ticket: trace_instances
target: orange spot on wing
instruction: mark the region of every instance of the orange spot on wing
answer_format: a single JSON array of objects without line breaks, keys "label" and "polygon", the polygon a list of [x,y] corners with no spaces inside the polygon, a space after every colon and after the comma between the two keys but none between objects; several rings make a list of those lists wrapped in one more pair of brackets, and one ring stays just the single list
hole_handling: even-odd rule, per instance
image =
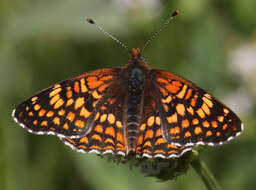
[{"label": "orange spot on wing", "polygon": [[54,114],[54,112],[52,111],[48,111],[46,115],[46,117],[52,117]]},{"label": "orange spot on wing", "polygon": [[178,81],[173,80],[172,83],[174,86],[181,87],[182,85],[183,84]]},{"label": "orange spot on wing", "polygon": [[191,105],[191,106],[195,107],[196,105],[196,99],[194,98],[192,98],[190,103]]},{"label": "orange spot on wing", "polygon": [[190,132],[188,130],[186,133],[185,131],[184,137],[187,138],[192,136]]},{"label": "orange spot on wing", "polygon": [[165,152],[163,150],[159,149],[158,149],[153,152],[156,154],[165,154]]},{"label": "orange spot on wing", "polygon": [[100,115],[100,114],[101,113],[97,112],[94,118],[95,121],[98,120],[98,119]]},{"label": "orange spot on wing", "polygon": [[187,120],[189,119],[184,119],[186,120],[182,120],[182,127],[185,128],[189,127],[190,125],[189,121]]},{"label": "orange spot on wing", "polygon": [[216,121],[212,121],[211,124],[213,128],[217,128],[218,127],[218,123]]},{"label": "orange spot on wing", "polygon": [[108,113],[108,119],[107,117],[109,124],[114,124],[115,122],[115,116],[114,115],[110,113],[109,115]]},{"label": "orange spot on wing", "polygon": [[44,114],[46,113],[46,110],[45,109],[41,109],[38,114],[40,118],[41,117],[45,115]]},{"label": "orange spot on wing", "polygon": [[137,146],[141,145],[143,141],[143,136],[139,136],[137,142]]},{"label": "orange spot on wing", "polygon": [[61,95],[57,94],[55,96],[51,98],[50,103],[49,101],[50,105],[51,105],[55,104],[60,98],[60,96]]},{"label": "orange spot on wing", "polygon": [[79,128],[84,128],[85,124],[84,126],[84,121],[80,120],[76,120],[75,123],[75,125]]},{"label": "orange spot on wing", "polygon": [[203,127],[207,128],[211,126],[210,125],[208,121],[203,121],[202,123]]},{"label": "orange spot on wing", "polygon": [[53,108],[56,109],[57,109],[63,105],[64,104],[64,100],[60,98],[55,104]]},{"label": "orange spot on wing", "polygon": [[161,99],[162,103],[165,103],[169,104],[171,102],[172,98],[173,97],[169,96],[165,99]]},{"label": "orange spot on wing", "polygon": [[161,123],[160,117],[158,115],[155,119],[155,123],[158,125],[162,124]]},{"label": "orange spot on wing", "polygon": [[61,89],[63,88],[57,88],[53,90],[49,93],[49,96],[50,98],[54,96],[63,90]]},{"label": "orange spot on wing", "polygon": [[65,111],[66,110],[62,109],[58,111],[58,115],[63,116],[64,116],[65,112]]},{"label": "orange spot on wing", "polygon": [[91,111],[90,113],[85,107],[82,107],[80,112],[80,116],[85,117],[83,118],[87,118],[91,115]]},{"label": "orange spot on wing", "polygon": [[198,126],[199,127],[195,127],[194,132],[197,136],[199,134],[202,133],[202,129]]},{"label": "orange spot on wing", "polygon": [[206,133],[206,137],[208,137],[212,135],[212,132],[211,131],[207,131]]},{"label": "orange spot on wing", "polygon": [[34,102],[39,98],[36,96],[32,98],[31,97],[31,101]]},{"label": "orange spot on wing", "polygon": [[88,148],[91,149],[101,150],[102,149],[98,146],[96,145],[92,145]]},{"label": "orange spot on wing", "polygon": [[94,131],[99,133],[103,133],[103,129],[102,125],[96,125],[94,129]]},{"label": "orange spot on wing", "polygon": [[174,85],[170,84],[171,85],[166,85],[165,87],[170,93],[175,94],[180,90],[180,88]]},{"label": "orange spot on wing", "polygon": [[195,125],[197,125],[199,122],[200,121],[196,118],[192,120],[192,124]]},{"label": "orange spot on wing", "polygon": [[204,97],[202,98],[205,103],[211,108],[213,107],[213,104],[211,100],[206,97]]},{"label": "orange spot on wing", "polygon": [[156,81],[160,83],[164,83],[166,85],[170,83],[165,79],[161,78],[160,78],[156,78]]},{"label": "orange spot on wing", "polygon": [[157,129],[156,133],[156,137],[162,136],[161,129],[159,129],[161,128]]},{"label": "orange spot on wing", "polygon": [[155,120],[154,116],[150,116],[147,121],[147,125],[150,127],[154,124],[154,120]]},{"label": "orange spot on wing", "polygon": [[[87,83],[90,89],[94,89],[99,87],[99,86],[103,84],[103,82],[99,80],[98,81],[96,77],[88,77],[87,80],[88,83]],[[96,78],[96,80],[89,80],[92,78]]]},{"label": "orange spot on wing", "polygon": [[163,138],[158,138],[155,143],[155,145],[158,145],[166,143],[165,142]]},{"label": "orange spot on wing", "polygon": [[224,124],[222,128],[224,130],[226,130],[228,126],[227,124]]},{"label": "orange spot on wing", "polygon": [[107,114],[102,114],[100,117],[100,121],[101,123],[105,122],[107,118]]},{"label": "orange spot on wing", "polygon": [[68,99],[72,98],[72,94],[73,95],[71,90],[70,90],[66,92],[66,96]]},{"label": "orange spot on wing", "polygon": [[105,84],[104,84],[102,85],[98,88],[99,93],[100,92],[102,92],[109,86]]},{"label": "orange spot on wing", "polygon": [[80,81],[81,87],[81,92],[84,93],[88,91],[88,90],[85,84],[85,80],[83,77]]},{"label": "orange spot on wing", "polygon": [[81,92],[80,91],[79,82],[77,81],[75,81],[74,86],[74,91],[77,93]]},{"label": "orange spot on wing", "polygon": [[105,145],[104,150],[115,150],[113,146],[106,146]]},{"label": "orange spot on wing", "polygon": [[33,116],[34,115],[33,112],[29,112],[28,114],[29,116]]},{"label": "orange spot on wing", "polygon": [[108,76],[104,76],[100,78],[102,81],[107,81],[113,79],[113,76],[111,75],[106,75]]},{"label": "orange spot on wing", "polygon": [[117,141],[122,142],[120,143],[124,144],[124,138],[122,133],[121,132],[117,132],[117,138],[116,136],[117,140]]},{"label": "orange spot on wing", "polygon": [[219,116],[217,117],[218,121],[222,123],[224,120],[224,116]]},{"label": "orange spot on wing", "polygon": [[75,108],[76,111],[79,107],[80,108],[83,104],[84,106],[84,97],[78,97],[75,102],[74,108]]},{"label": "orange spot on wing", "polygon": [[35,119],[33,122],[33,125],[37,125],[38,123],[37,119],[36,121]]},{"label": "orange spot on wing", "polygon": [[224,107],[223,111],[226,116],[229,112],[229,110],[225,108]]},{"label": "orange spot on wing", "polygon": [[170,128],[170,133],[171,135],[175,135],[180,133],[180,129],[177,125],[176,127]]},{"label": "orange spot on wing", "polygon": [[53,120],[53,123],[56,125],[60,125],[60,118],[59,117],[55,117]]},{"label": "orange spot on wing", "polygon": [[34,107],[34,110],[37,111],[42,107],[38,104],[37,103]]},{"label": "orange spot on wing", "polygon": [[68,130],[69,128],[69,126],[66,122],[63,126],[63,129]]},{"label": "orange spot on wing", "polygon": [[110,143],[114,145],[115,144],[113,140],[114,139],[108,138],[106,139],[105,139],[104,143]]},{"label": "orange spot on wing", "polygon": [[151,154],[153,153],[151,151],[147,149],[143,149],[143,151],[141,152]]},{"label": "orange spot on wing", "polygon": [[176,109],[179,115],[184,116],[185,114],[185,108],[183,104],[177,104],[176,107]]},{"label": "orange spot on wing", "polygon": [[146,141],[143,146],[144,147],[149,146],[147,147],[152,147],[151,142],[150,141]]},{"label": "orange spot on wing", "polygon": [[168,144],[167,146],[168,148],[177,149],[177,146],[172,144]]},{"label": "orange spot on wing", "polygon": [[99,95],[97,91],[98,90],[94,90],[92,93],[92,96],[96,99],[98,99],[102,97],[102,95]]},{"label": "orange spot on wing", "polygon": [[102,142],[102,138],[97,134],[95,134],[91,136],[91,139],[96,140]]},{"label": "orange spot on wing", "polygon": [[105,134],[108,135],[113,136],[111,137],[115,137],[115,131],[113,127],[107,127],[105,130]]},{"label": "orange spot on wing", "polygon": [[71,122],[73,122],[74,118],[75,118],[75,114],[74,113],[70,111],[67,115],[66,118],[68,120]]},{"label": "orange spot on wing", "polygon": [[86,137],[82,137],[79,142],[79,143],[83,143],[88,144],[88,138]]},{"label": "orange spot on wing", "polygon": [[196,111],[198,115],[198,116],[203,119],[205,118],[205,114],[201,108],[200,108]]},{"label": "orange spot on wing", "polygon": [[67,101],[66,106],[69,106],[73,104],[74,102],[74,100],[72,98]]},{"label": "orange spot on wing", "polygon": [[154,134],[153,130],[150,129],[146,131],[144,138],[146,141],[146,139],[150,139],[153,138]]},{"label": "orange spot on wing", "polygon": [[216,133],[216,134],[218,137],[222,135],[221,134],[218,130]]},{"label": "orange spot on wing", "polygon": [[176,150],[171,150],[167,153],[170,154],[177,154],[178,151]]},{"label": "orange spot on wing", "polygon": [[191,106],[187,108],[187,111],[192,115],[194,115],[194,110]]},{"label": "orange spot on wing", "polygon": [[40,125],[43,126],[47,126],[48,124],[49,123],[45,120],[43,121],[42,121]]},{"label": "orange spot on wing", "polygon": [[97,77],[93,76],[89,76],[86,78],[87,82],[92,81],[90,82],[94,81],[97,81],[98,80]]},{"label": "orange spot on wing", "polygon": [[186,97],[185,95],[185,100],[189,99],[191,97],[192,93],[192,89],[188,89],[187,92]]},{"label": "orange spot on wing", "polygon": [[140,127],[140,131],[144,131],[146,127],[146,124],[144,122]]},{"label": "orange spot on wing", "polygon": [[118,128],[122,128],[123,127],[121,122],[120,121],[116,121],[116,125]]},{"label": "orange spot on wing", "polygon": [[173,123],[177,123],[177,113],[174,113],[174,114],[168,117],[167,116],[167,120],[169,124]]},{"label": "orange spot on wing", "polygon": [[206,103],[203,103],[201,108],[202,108],[204,112],[208,115],[210,115],[210,110]]},{"label": "orange spot on wing", "polygon": [[183,99],[183,98],[185,95],[187,89],[187,85],[183,85],[183,88],[182,89],[177,95],[178,98]]},{"label": "orange spot on wing", "polygon": [[80,149],[87,149],[87,147],[83,145],[76,146]]},{"label": "orange spot on wing", "polygon": [[161,93],[165,98],[168,94],[167,90],[161,87],[158,87]]}]

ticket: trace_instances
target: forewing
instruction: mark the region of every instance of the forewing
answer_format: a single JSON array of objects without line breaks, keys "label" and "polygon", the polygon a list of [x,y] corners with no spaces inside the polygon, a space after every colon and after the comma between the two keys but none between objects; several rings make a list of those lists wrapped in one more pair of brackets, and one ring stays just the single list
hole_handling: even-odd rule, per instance
[{"label": "forewing", "polygon": [[50,134],[62,137],[66,136],[71,138],[80,136],[88,132],[93,123],[92,122],[96,114],[95,110],[99,107],[98,105],[111,89],[111,84],[118,78],[119,72],[119,68],[104,69],[92,71],[56,84],[38,93],[22,103],[14,110],[12,116],[17,123],[30,132],[36,134]]},{"label": "forewing", "polygon": [[161,127],[163,136],[166,142],[178,145],[192,146],[196,144],[216,145],[224,143],[239,135],[243,129],[241,121],[236,115],[236,114],[208,93],[191,82],[181,77],[169,72],[157,70],[152,70],[153,83],[152,84],[152,89],[157,106],[160,112],[160,116],[162,120]]}]

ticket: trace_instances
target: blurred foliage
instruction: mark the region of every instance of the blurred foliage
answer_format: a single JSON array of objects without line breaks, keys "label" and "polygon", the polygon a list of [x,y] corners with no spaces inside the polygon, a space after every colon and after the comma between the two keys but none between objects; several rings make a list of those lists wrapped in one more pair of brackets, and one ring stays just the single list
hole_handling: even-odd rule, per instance
[{"label": "blurred foliage", "polygon": [[[86,155],[72,151],[53,136],[36,136],[28,133],[18,126],[11,118],[11,111],[23,100],[40,90],[58,81],[95,69],[106,67],[118,67],[126,64],[130,54],[125,50],[84,21],[85,16],[90,16],[107,31],[120,39],[130,47],[140,47],[177,7],[182,13],[154,40],[144,53],[149,65],[155,68],[167,70],[186,77],[222,100],[228,100],[228,105],[239,114],[245,125],[245,131],[240,137],[226,145],[205,150],[201,153],[201,157],[208,165],[225,189],[239,190],[244,189],[253,189],[255,185],[256,155],[255,120],[256,105],[255,83],[255,70],[250,72],[250,81],[243,78],[239,72],[231,72],[228,65],[230,52],[246,44],[256,47],[256,29],[255,0],[188,0],[181,0],[173,1],[163,0],[156,4],[152,1],[128,0],[78,0],[74,1],[62,0],[46,1],[40,0],[34,1],[0,0],[0,135],[0,189],[7,190],[31,189],[35,190],[72,189],[80,190],[85,189],[125,190],[136,189],[158,190],[165,189],[205,189],[204,185],[192,168],[186,174],[173,181],[159,182],[154,178],[146,177],[136,168],[130,170],[128,165],[116,165],[94,154]],[[232,108],[232,100],[228,99],[228,95],[236,93],[241,88],[245,90],[245,99],[240,98]],[[242,109],[246,99],[249,103],[250,110],[246,112]],[[240,67],[244,67],[243,59]]]}]

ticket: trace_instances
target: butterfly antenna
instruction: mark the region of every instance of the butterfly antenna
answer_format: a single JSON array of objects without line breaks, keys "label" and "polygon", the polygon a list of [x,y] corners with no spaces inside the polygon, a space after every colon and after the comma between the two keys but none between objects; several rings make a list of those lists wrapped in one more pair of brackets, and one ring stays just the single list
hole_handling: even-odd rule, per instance
[{"label": "butterfly antenna", "polygon": [[151,41],[155,39],[159,34],[161,32],[166,28],[169,23],[173,20],[175,16],[177,16],[180,12],[179,10],[175,10],[172,14],[167,20],[164,24],[162,24],[160,28],[148,39],[143,47],[141,52],[143,52],[145,48],[149,45]]},{"label": "butterfly antenna", "polygon": [[109,37],[114,41],[121,45],[122,48],[123,46],[123,48],[128,50],[129,53],[131,53],[131,52],[127,45],[126,45],[119,40],[115,37],[113,36],[109,33],[105,31],[102,27],[97,24],[96,24],[94,20],[90,18],[86,18],[85,20],[89,23],[95,26],[99,31],[104,32],[102,33]]}]

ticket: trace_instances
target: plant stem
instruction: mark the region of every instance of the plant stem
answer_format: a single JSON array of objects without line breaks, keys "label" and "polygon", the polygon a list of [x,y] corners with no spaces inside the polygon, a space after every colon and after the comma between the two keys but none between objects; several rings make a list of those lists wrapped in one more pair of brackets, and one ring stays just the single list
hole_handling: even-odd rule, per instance
[{"label": "plant stem", "polygon": [[203,161],[200,160],[197,152],[194,152],[193,159],[191,162],[191,164],[194,168],[204,183],[208,190],[222,190],[221,186],[219,184],[214,176]]}]

